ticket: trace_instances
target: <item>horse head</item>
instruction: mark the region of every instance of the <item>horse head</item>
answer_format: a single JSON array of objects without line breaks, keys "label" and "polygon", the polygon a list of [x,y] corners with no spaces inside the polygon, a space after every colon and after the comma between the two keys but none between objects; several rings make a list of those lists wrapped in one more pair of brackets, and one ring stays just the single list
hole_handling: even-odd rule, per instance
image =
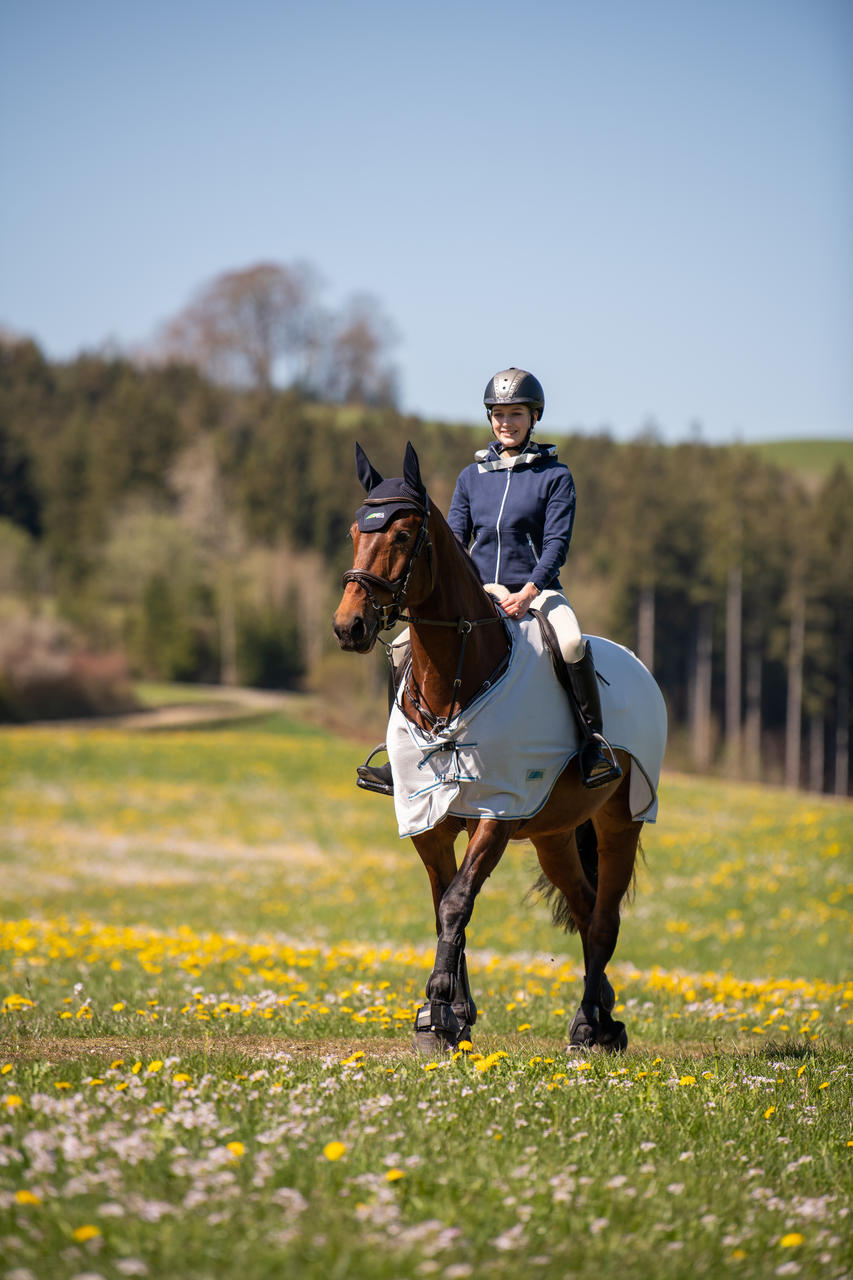
[{"label": "horse head", "polygon": [[411,443],[407,443],[402,477],[385,480],[375,468],[360,445],[355,443],[356,470],[367,496],[359,510],[350,531],[354,546],[353,565],[343,576],[344,594],[334,616],[333,627],[341,648],[364,653],[372,649],[380,631],[392,627],[408,604],[422,600],[433,588],[432,550],[428,529],[430,502],[421,478],[417,455]]}]

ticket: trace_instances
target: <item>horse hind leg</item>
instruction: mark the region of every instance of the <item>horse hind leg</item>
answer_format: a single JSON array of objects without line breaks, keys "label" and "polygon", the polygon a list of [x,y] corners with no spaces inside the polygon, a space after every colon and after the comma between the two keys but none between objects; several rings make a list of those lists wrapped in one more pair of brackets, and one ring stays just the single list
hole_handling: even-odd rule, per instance
[{"label": "horse hind leg", "polygon": [[570,1048],[598,1047],[612,1051],[625,1050],[628,1042],[625,1024],[611,1017],[615,996],[604,970],[614,953],[619,931],[621,903],[632,882],[641,824],[630,823],[609,829],[603,824],[595,824],[599,838],[599,873],[595,904],[585,939],[586,972],[583,998],[570,1028]]},{"label": "horse hind leg", "polygon": [[[597,835],[590,819],[574,829],[536,842],[542,874],[530,892],[539,896],[550,906],[555,927],[570,933],[580,932],[586,963],[587,933],[595,904],[598,879],[598,860]],[[603,972],[599,990],[599,1007],[610,1014],[615,1006],[616,994],[607,976]]]}]

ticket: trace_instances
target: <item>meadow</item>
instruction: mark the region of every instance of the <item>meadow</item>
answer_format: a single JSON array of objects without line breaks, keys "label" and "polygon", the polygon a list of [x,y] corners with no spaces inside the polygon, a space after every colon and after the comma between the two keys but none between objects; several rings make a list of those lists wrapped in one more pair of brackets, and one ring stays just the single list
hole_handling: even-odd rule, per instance
[{"label": "meadow", "polygon": [[538,870],[530,846],[513,845],[484,889],[468,932],[469,964],[480,1015],[471,1047],[435,1063],[411,1053],[411,1024],[431,967],[433,922],[426,876],[410,843],[397,838],[391,802],[354,788],[359,748],[294,717],[273,716],[246,726],[167,733],[32,729],[0,731],[2,910],[0,937],[0,1280],[115,1280],[120,1276],[438,1278],[598,1276],[609,1267],[628,1277],[850,1277],[853,979],[850,972],[850,895],[853,803],[666,773],[659,824],[644,831],[644,858],[611,973],[631,1046],[619,1057],[564,1052],[582,974],[577,940],[554,931],[546,907],[527,896]]}]

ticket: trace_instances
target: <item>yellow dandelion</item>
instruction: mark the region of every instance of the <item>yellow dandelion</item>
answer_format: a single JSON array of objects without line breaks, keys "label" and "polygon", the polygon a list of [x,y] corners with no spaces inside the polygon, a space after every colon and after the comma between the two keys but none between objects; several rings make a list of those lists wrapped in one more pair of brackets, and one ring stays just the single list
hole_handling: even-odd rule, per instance
[{"label": "yellow dandelion", "polygon": [[173,1083],[185,1083],[190,1082],[191,1078],[188,1074],[184,1073],[179,1073],[173,1076]]},{"label": "yellow dandelion", "polygon": [[820,1090],[826,1089],[830,1087],[830,1081],[823,1081],[819,1086]]},{"label": "yellow dandelion", "polygon": [[131,1069],[132,1073],[136,1075],[141,1071],[142,1065],[141,1061],[136,1061]]},{"label": "yellow dandelion", "polygon": [[691,1075],[684,1075],[679,1080],[679,1086],[690,1086],[696,1084],[696,1077]]},{"label": "yellow dandelion", "polygon": [[385,1181],[392,1182],[405,1178],[406,1175],[404,1170],[397,1168],[390,1168],[385,1175]]},{"label": "yellow dandelion", "polygon": [[16,1203],[20,1205],[37,1205],[42,1203],[41,1197],[26,1189],[20,1189],[15,1194],[14,1198]]},{"label": "yellow dandelion", "polygon": [[122,1091],[128,1089],[128,1084],[126,1081],[122,1081],[115,1084],[115,1091]]},{"label": "yellow dandelion", "polygon": [[227,1143],[226,1145],[227,1149],[235,1159],[240,1159],[245,1153],[245,1147],[243,1143],[235,1140]]},{"label": "yellow dandelion", "polygon": [[110,1065],[110,1070],[115,1070],[124,1065],[124,1060],[122,1059],[112,1061]]},{"label": "yellow dandelion", "polygon": [[53,1086],[58,1089],[67,1089],[71,1088],[71,1083],[67,1081],[56,1081]]},{"label": "yellow dandelion", "polygon": [[147,1065],[146,1074],[154,1074],[160,1071],[163,1066],[162,1060],[153,1060]]},{"label": "yellow dandelion", "polygon": [[124,1002],[119,1001],[112,1005],[112,1012],[120,1012],[126,1007]]},{"label": "yellow dandelion", "polygon": [[13,1070],[13,1063],[5,1063],[0,1070],[0,1074],[6,1075]]},{"label": "yellow dandelion", "polygon": [[786,1248],[795,1247],[804,1243],[805,1238],[802,1234],[795,1232],[784,1235],[779,1242],[781,1247]]},{"label": "yellow dandelion", "polygon": [[743,1249],[734,1249],[731,1255],[732,1259],[740,1261],[747,1257],[747,1253]]},{"label": "yellow dandelion", "polygon": [[82,1243],[97,1238],[101,1236],[101,1231],[97,1226],[90,1224],[86,1224],[75,1229],[72,1233],[72,1238],[76,1241]]},{"label": "yellow dandelion", "polygon": [[771,1105],[764,1113],[764,1118],[769,1119],[772,1114],[776,1111],[775,1105]]},{"label": "yellow dandelion", "polygon": [[473,1049],[473,1043],[469,1040],[460,1040],[457,1045],[457,1048],[464,1053],[470,1053]]},{"label": "yellow dandelion", "polygon": [[324,1156],[329,1162],[334,1162],[340,1159],[346,1153],[346,1145],[339,1141],[331,1141],[324,1146],[323,1151]]},{"label": "yellow dandelion", "polygon": [[532,1024],[528,1023],[523,1023],[518,1025],[517,1029],[519,1033],[526,1031],[530,1029]]},{"label": "yellow dandelion", "polygon": [[23,1100],[21,1096],[16,1094],[8,1094],[4,1100],[5,1106],[10,1112],[21,1106],[23,1104]]}]

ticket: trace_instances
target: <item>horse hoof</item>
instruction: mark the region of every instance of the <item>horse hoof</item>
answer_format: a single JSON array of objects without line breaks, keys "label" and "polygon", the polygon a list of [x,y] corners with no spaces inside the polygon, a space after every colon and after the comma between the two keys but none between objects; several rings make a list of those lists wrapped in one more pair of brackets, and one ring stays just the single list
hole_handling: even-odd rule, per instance
[{"label": "horse hoof", "polygon": [[433,1032],[414,1032],[412,1044],[415,1052],[419,1057],[431,1060],[443,1058],[449,1053],[451,1047],[445,1039]]},{"label": "horse hoof", "polygon": [[589,1049],[595,1044],[595,1029],[593,1024],[588,1021],[579,1008],[570,1026],[570,1049]]}]

